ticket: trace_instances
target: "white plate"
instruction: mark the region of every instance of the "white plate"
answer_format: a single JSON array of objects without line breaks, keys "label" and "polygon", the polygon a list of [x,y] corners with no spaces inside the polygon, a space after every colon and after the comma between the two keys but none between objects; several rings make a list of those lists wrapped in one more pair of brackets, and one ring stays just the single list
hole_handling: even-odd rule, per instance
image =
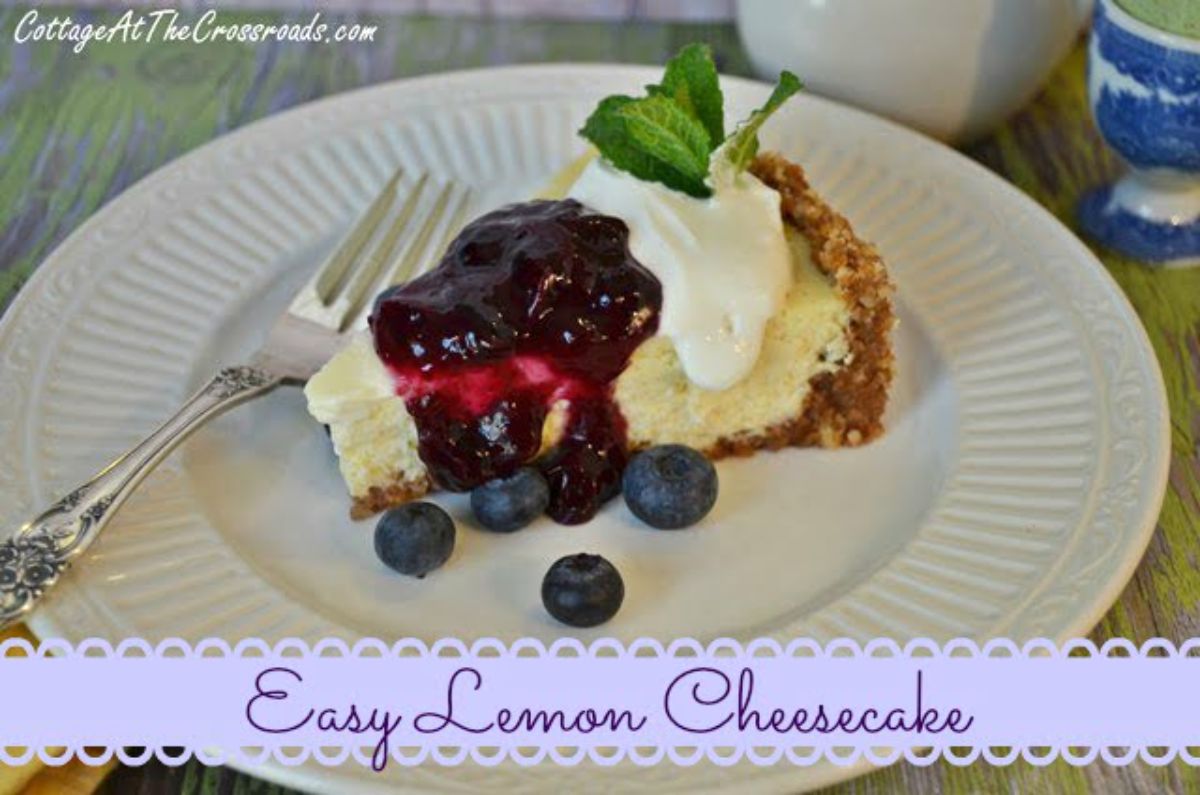
[{"label": "white plate", "polygon": [[[539,605],[540,574],[559,554],[592,549],[614,560],[627,578],[627,604],[611,624],[576,636],[898,638],[1077,636],[1093,626],[1130,576],[1152,531],[1165,485],[1168,444],[1164,391],[1153,353],[1125,298],[1086,248],[1038,206],[999,179],[945,147],[870,116],[805,95],[770,122],[765,144],[806,165],[817,188],[881,249],[900,289],[899,376],[884,440],[854,451],[795,450],[720,464],[723,497],[711,518],[690,533],[658,533],[639,526],[617,500],[584,528],[543,524],[509,537],[472,529],[460,497],[445,500],[461,523],[459,545],[446,568],[421,582],[389,574],[373,557],[370,523],[352,523],[324,432],[306,416],[300,391],[285,389],[225,417],[202,432],[151,477],[31,624],[42,637],[239,637],[559,636]],[[489,70],[399,82],[327,99],[268,119],[206,146],[145,179],[93,217],[42,265],[0,326],[0,520],[15,525],[144,434],[215,368],[251,352],[288,296],[398,163],[471,182],[482,192],[476,211],[525,195],[582,147],[574,131],[599,97],[651,83],[657,69],[557,66]],[[760,791],[794,790],[849,774],[846,769],[621,767],[611,770],[428,768],[381,777],[356,767],[314,768],[259,770],[297,785],[346,792],[398,781],[418,789],[490,788],[707,789],[734,782]],[[761,84],[725,79],[730,116],[740,116],[766,96]]]}]

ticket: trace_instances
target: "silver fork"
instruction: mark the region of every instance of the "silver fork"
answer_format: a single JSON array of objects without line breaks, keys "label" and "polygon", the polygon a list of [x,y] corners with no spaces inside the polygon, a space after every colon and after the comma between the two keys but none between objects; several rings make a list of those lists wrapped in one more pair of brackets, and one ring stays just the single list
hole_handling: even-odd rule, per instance
[{"label": "silver fork", "polygon": [[0,631],[30,612],[73,561],[92,543],[118,508],[155,466],[202,424],[233,407],[286,383],[303,384],[339,349],[347,333],[359,326],[379,289],[407,280],[421,271],[446,246],[462,224],[471,198],[467,188],[445,182],[430,200],[421,201],[429,186],[428,175],[421,175],[403,191],[403,173],[396,172],[337,249],[296,295],[287,311],[274,323],[266,343],[248,364],[225,367],[186,402],[177,413],[135,447],[19,529],[14,536],[0,543]]}]

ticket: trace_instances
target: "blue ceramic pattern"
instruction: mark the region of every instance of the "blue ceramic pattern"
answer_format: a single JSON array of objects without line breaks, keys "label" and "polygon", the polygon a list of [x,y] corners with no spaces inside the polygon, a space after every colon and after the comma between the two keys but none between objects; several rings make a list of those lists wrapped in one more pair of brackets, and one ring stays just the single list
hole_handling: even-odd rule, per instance
[{"label": "blue ceramic pattern", "polygon": [[1143,85],[1163,88],[1177,95],[1200,94],[1200,54],[1169,48],[1141,37],[1119,26],[1110,19],[1102,4],[1098,4],[1096,8],[1093,35],[1097,37],[1101,54],[1124,74],[1133,78]]},{"label": "blue ceramic pattern", "polygon": [[[1104,186],[1087,194],[1079,205],[1079,217],[1085,232],[1100,242],[1138,260],[1160,263],[1200,263],[1200,203],[1194,202],[1195,192],[1187,187],[1192,177],[1200,184],[1200,53],[1187,48],[1173,48],[1144,36],[1114,20],[1105,8],[1111,0],[1102,0],[1096,5],[1093,48],[1089,62],[1089,79],[1093,84],[1092,110],[1104,138],[1136,171],[1122,180],[1122,201],[1114,200],[1114,186]],[[1150,169],[1175,177],[1148,179],[1136,172]],[[1196,219],[1187,221],[1193,214],[1186,207],[1196,204]],[[1170,215],[1166,207],[1183,208]],[[1148,212],[1160,213],[1160,217],[1147,217]]]},{"label": "blue ceramic pattern", "polygon": [[[1094,32],[1101,56],[1124,76],[1133,80],[1153,94],[1144,98],[1103,85],[1093,110],[1105,140],[1136,168],[1170,167],[1175,169],[1200,172],[1200,54],[1171,49],[1137,36],[1113,23],[1100,3],[1097,8]],[[1163,101],[1160,97],[1168,93],[1177,98],[1178,102]]]}]

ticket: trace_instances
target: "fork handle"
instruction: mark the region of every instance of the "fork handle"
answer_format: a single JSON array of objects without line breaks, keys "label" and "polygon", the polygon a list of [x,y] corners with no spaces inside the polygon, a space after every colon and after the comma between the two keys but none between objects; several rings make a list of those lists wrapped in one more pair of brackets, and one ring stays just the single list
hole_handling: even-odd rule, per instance
[{"label": "fork handle", "polygon": [[198,427],[228,409],[272,389],[281,383],[281,377],[256,365],[224,368],[181,407],[178,412],[138,445],[22,527],[10,538],[0,543],[0,631],[17,622],[35,606],[77,556],[89,546],[118,508],[149,472]]}]

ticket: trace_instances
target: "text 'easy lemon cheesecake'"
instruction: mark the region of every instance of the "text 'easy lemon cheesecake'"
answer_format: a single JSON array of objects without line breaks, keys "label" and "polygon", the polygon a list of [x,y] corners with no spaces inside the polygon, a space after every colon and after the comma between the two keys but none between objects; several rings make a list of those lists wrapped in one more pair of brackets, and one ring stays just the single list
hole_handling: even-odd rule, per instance
[{"label": "text 'easy lemon cheesecake'", "polygon": [[810,188],[801,169],[778,155],[757,153],[757,128],[800,85],[786,74],[765,106],[726,138],[717,75],[702,50],[689,48],[669,64],[663,82],[641,98],[611,97],[603,101],[582,130],[600,155],[565,169],[545,198],[497,209],[466,225],[433,271],[379,296],[369,325],[309,381],[305,390],[311,414],[329,430],[357,518],[418,497],[435,488],[465,490],[533,463],[542,470],[551,489],[550,517],[567,524],[585,521],[616,493],[629,451],[664,443],[686,444],[713,458],[787,446],[856,446],[879,436],[893,371],[891,286],[881,258]]}]

